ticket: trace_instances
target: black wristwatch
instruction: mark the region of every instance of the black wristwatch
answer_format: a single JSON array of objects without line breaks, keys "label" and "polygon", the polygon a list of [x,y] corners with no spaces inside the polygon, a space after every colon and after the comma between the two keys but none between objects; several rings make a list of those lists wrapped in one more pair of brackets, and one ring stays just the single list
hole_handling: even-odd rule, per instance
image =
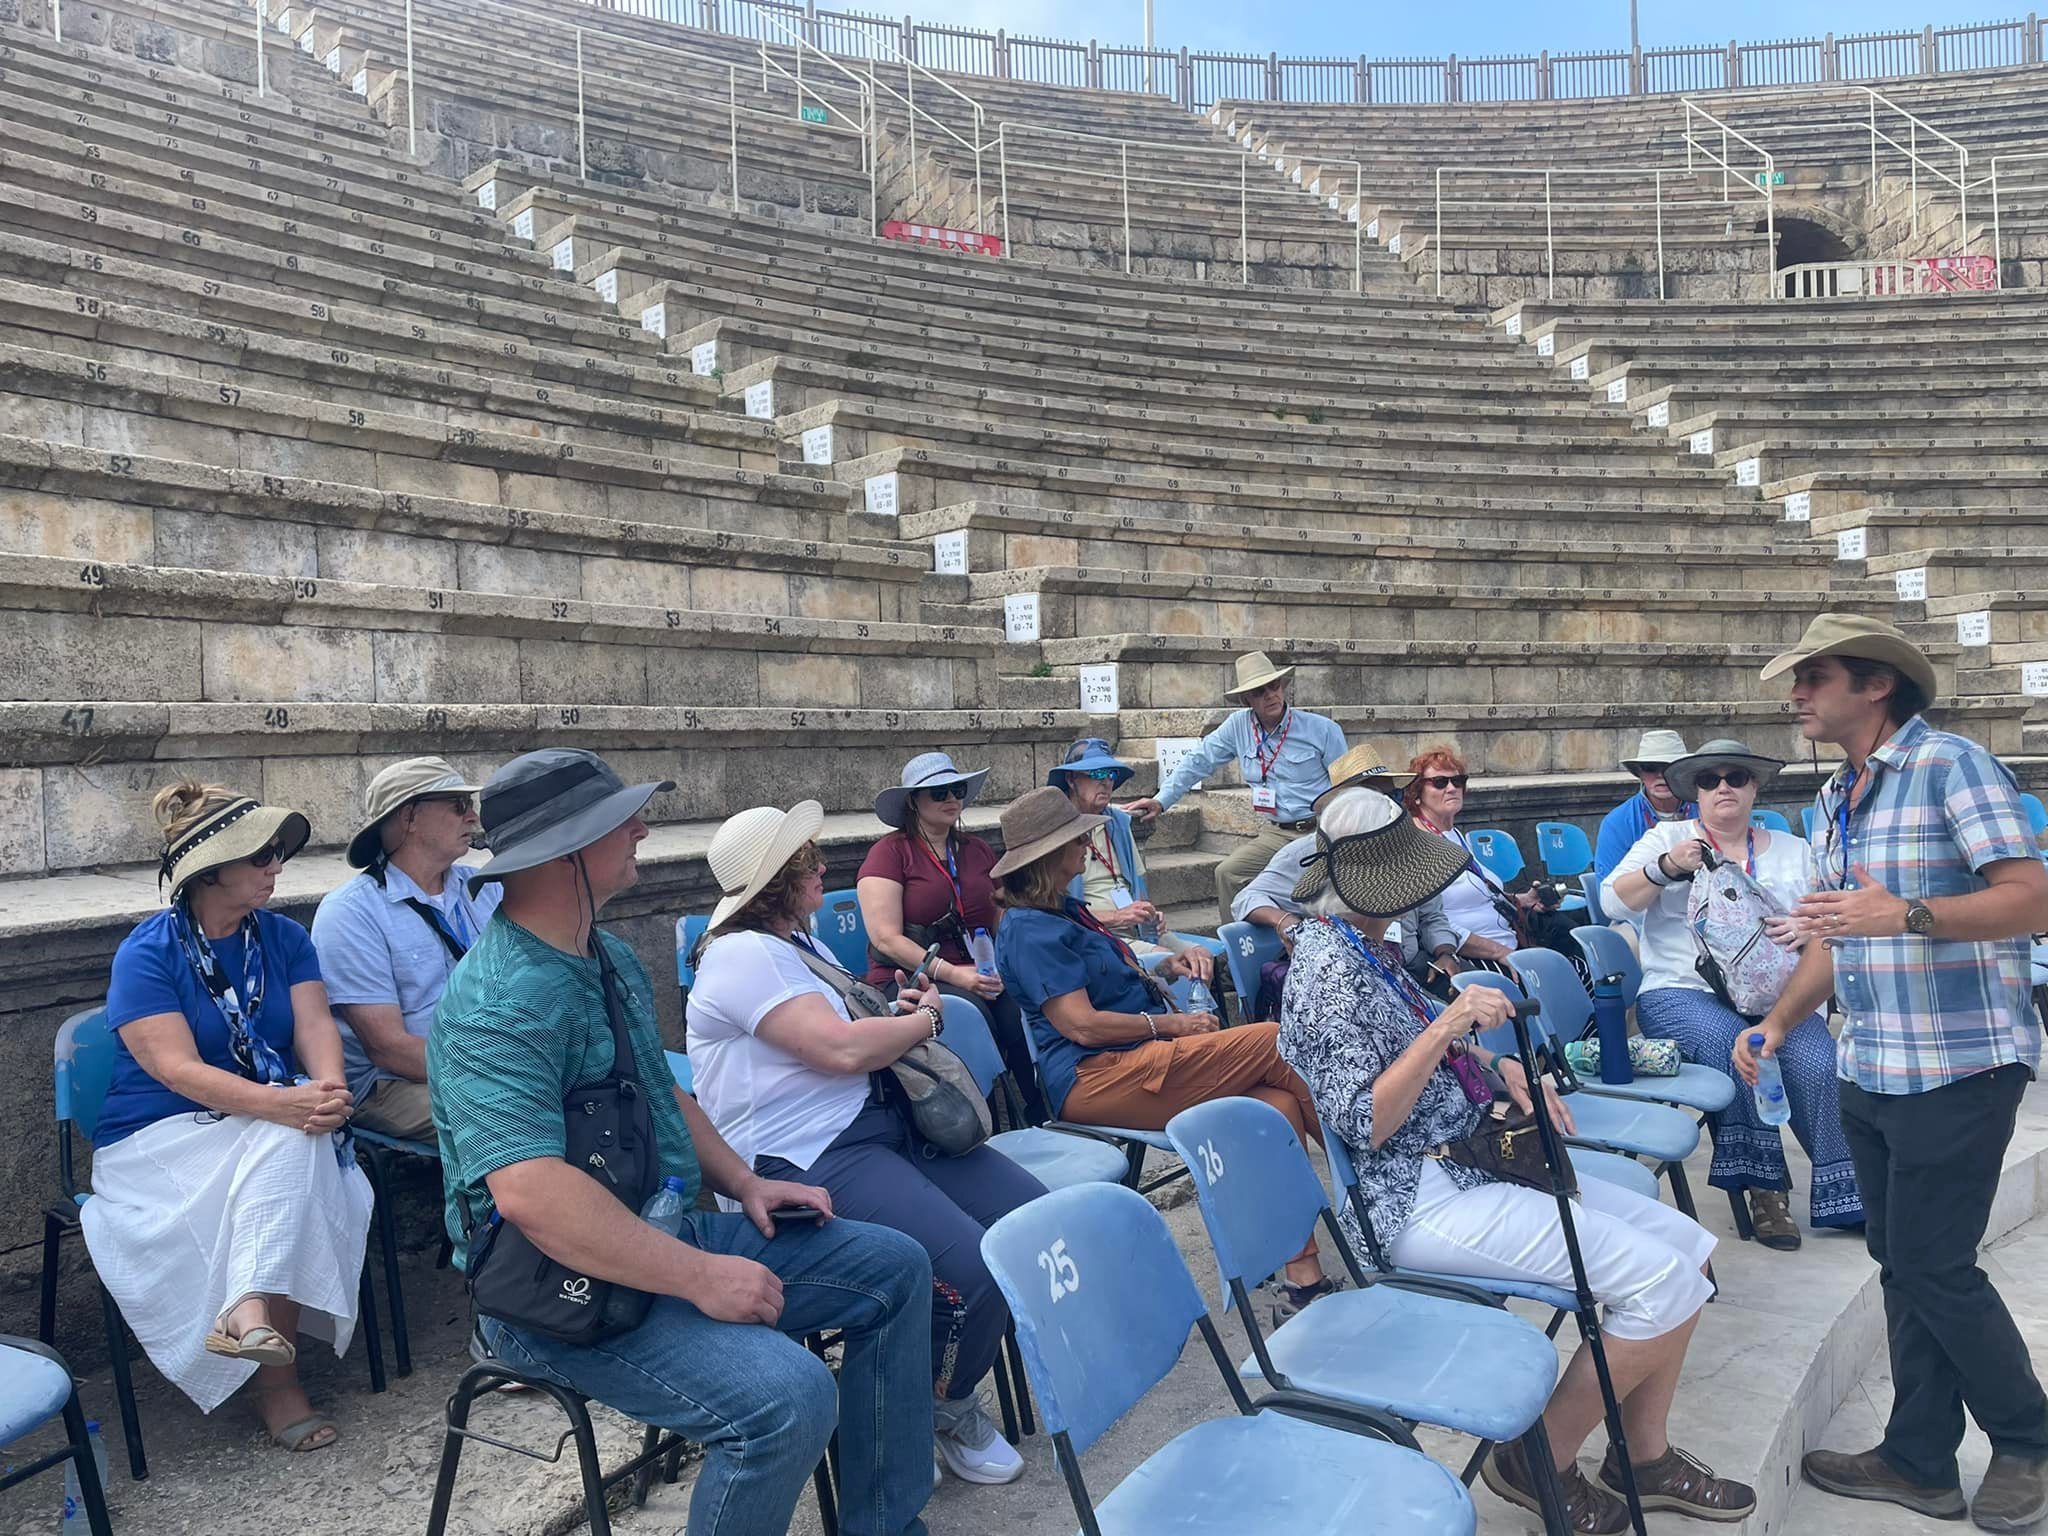
[{"label": "black wristwatch", "polygon": [[1932,936],[1936,920],[1930,908],[1923,901],[1915,900],[1909,904],[1905,920],[1907,933],[1920,936]]}]

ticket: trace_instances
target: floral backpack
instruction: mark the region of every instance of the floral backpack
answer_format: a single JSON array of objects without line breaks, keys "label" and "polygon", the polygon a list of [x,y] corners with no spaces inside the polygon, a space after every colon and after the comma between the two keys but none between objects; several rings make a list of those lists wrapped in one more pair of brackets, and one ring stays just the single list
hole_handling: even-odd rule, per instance
[{"label": "floral backpack", "polygon": [[1777,1002],[1798,963],[1799,954],[1772,941],[1765,931],[1764,918],[1787,915],[1787,909],[1738,864],[1712,857],[1693,876],[1686,917],[1698,950],[1696,968],[1718,998],[1746,1018],[1761,1018]]}]

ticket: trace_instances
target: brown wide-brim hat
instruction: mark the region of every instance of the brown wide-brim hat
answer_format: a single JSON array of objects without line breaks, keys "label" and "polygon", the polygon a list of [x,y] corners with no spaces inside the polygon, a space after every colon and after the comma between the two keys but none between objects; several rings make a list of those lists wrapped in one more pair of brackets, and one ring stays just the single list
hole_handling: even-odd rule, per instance
[{"label": "brown wide-brim hat", "polygon": [[1666,766],[1664,772],[1666,785],[1681,802],[1698,800],[1697,778],[1700,773],[1717,769],[1743,768],[1751,771],[1760,792],[1786,765],[1784,761],[1751,750],[1741,741],[1731,738],[1711,740],[1694,752]]},{"label": "brown wide-brim hat", "polygon": [[1043,785],[1020,796],[1001,813],[999,820],[1005,851],[990,872],[991,879],[1000,878],[1030,864],[1070,842],[1085,836],[1106,823],[1106,816],[1081,814],[1062,790]]},{"label": "brown wide-brim hat", "polygon": [[1930,703],[1939,693],[1934,665],[1898,628],[1870,616],[1841,613],[1824,613],[1814,619],[1793,648],[1773,658],[1759,674],[1763,680],[1771,679],[1809,660],[1829,656],[1860,658],[1889,664],[1915,683]]},{"label": "brown wide-brim hat", "polygon": [[1419,827],[1399,803],[1388,798],[1385,811],[1372,807],[1377,826],[1333,839],[1320,828],[1316,834],[1316,850],[1293,890],[1293,900],[1305,906],[1321,897],[1332,884],[1349,910],[1364,917],[1392,918],[1419,906],[1442,892],[1470,867],[1471,855],[1458,844]]},{"label": "brown wide-brim hat", "polygon": [[290,808],[264,805],[249,797],[237,797],[169,844],[160,855],[159,882],[169,881],[171,900],[176,901],[187,884],[200,875],[250,857],[277,841],[286,862],[303,849],[310,838],[310,823],[303,814]]}]

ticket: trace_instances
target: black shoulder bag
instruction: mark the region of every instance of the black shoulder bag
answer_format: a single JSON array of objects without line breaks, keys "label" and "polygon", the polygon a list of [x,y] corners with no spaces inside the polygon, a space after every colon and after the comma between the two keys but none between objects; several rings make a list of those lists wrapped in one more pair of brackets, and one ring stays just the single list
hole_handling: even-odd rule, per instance
[{"label": "black shoulder bag", "polygon": [[[516,1227],[495,1212],[480,1228],[472,1222],[466,1198],[459,1197],[467,1245],[466,1286],[476,1311],[512,1326],[574,1344],[591,1344],[638,1327],[652,1305],[652,1294],[578,1272],[547,1256]],[[615,994],[616,980],[598,939],[600,978],[615,1057],[609,1075],[571,1089],[563,1100],[566,1162],[637,1214],[659,1183],[659,1156],[650,1103],[634,1072],[634,1055]]]}]

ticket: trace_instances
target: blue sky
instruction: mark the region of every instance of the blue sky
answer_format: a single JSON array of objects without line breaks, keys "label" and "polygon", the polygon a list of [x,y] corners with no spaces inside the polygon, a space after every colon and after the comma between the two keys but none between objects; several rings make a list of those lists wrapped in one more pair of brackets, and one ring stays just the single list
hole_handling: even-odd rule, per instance
[{"label": "blue sky", "polygon": [[[1220,51],[1275,51],[1302,56],[1402,56],[1479,55],[1627,47],[1628,0],[1579,0],[1563,5],[1530,4],[1527,0],[1451,0],[1433,5],[1284,5],[1275,9],[1241,0],[1154,0],[1158,45]],[[1859,0],[1852,6],[1729,0],[1710,8],[1664,0],[1639,0],[1644,46],[1894,30],[1999,19],[2011,14],[1987,1],[1947,11],[1935,0]],[[1142,38],[1141,0],[883,0],[853,0],[848,9],[898,14],[908,11],[920,20],[1006,29],[1013,33],[1134,44]],[[838,8],[832,0],[820,0],[821,8]]]}]

